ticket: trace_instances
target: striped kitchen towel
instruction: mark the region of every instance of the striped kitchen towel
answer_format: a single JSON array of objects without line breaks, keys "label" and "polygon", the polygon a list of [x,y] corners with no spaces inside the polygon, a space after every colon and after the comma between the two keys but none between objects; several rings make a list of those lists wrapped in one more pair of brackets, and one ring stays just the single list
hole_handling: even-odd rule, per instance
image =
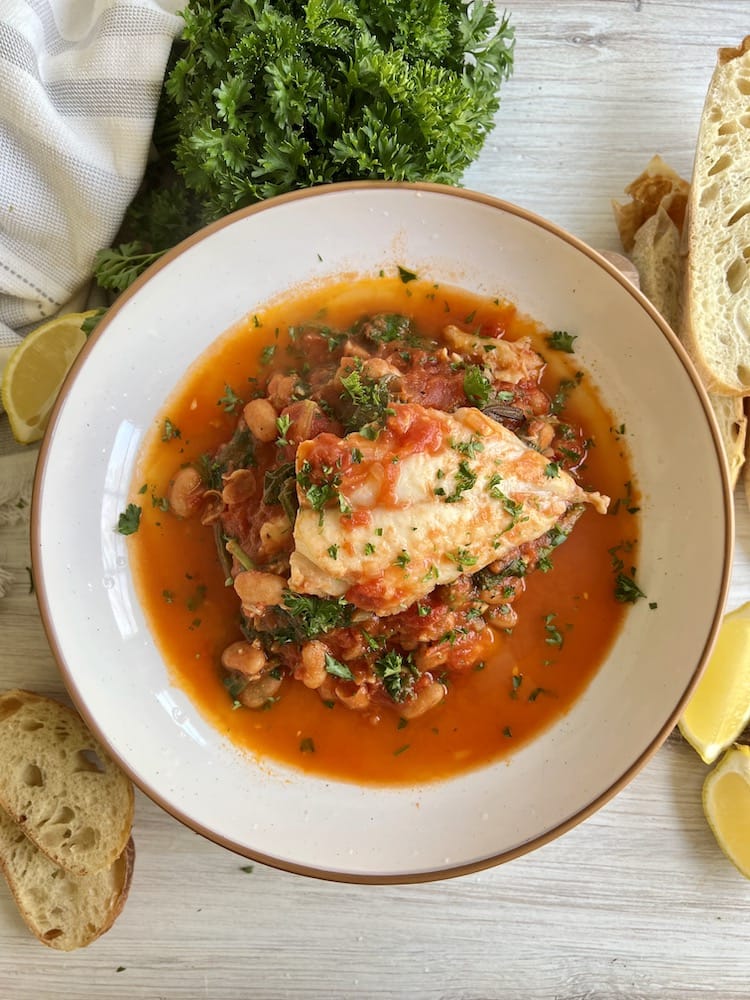
[{"label": "striped kitchen towel", "polygon": [[67,306],[90,282],[96,252],[112,243],[145,169],[154,118],[170,47],[184,24],[176,12],[186,5],[184,0],[0,0],[0,348],[16,344],[25,331]]}]

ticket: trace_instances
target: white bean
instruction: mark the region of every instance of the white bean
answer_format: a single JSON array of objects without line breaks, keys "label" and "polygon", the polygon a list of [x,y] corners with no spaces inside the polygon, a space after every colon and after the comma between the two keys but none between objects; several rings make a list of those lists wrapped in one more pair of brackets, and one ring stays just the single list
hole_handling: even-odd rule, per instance
[{"label": "white bean", "polygon": [[238,672],[246,676],[255,676],[261,673],[267,664],[267,658],[259,643],[250,643],[244,640],[240,640],[231,644],[222,652],[221,663],[225,669]]},{"label": "white bean", "polygon": [[260,398],[249,401],[244,407],[243,416],[253,436],[261,442],[270,442],[276,439],[278,431],[276,422],[278,414],[271,402],[266,398]]},{"label": "white bean", "polygon": [[179,517],[187,518],[192,516],[200,509],[205,489],[204,485],[197,470],[191,466],[185,466],[178,470],[169,485],[167,493],[167,497],[171,511]]},{"label": "white bean", "polygon": [[418,693],[414,699],[405,702],[399,706],[400,715],[407,720],[417,718],[438,705],[446,695],[446,688],[441,683],[434,681]]}]

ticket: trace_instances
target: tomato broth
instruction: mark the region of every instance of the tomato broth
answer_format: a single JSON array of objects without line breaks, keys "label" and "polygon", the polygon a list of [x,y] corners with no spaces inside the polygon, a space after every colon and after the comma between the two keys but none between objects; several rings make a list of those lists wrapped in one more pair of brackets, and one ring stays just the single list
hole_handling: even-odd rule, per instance
[{"label": "tomato broth", "polygon": [[[550,349],[547,332],[509,303],[418,279],[405,281],[402,275],[339,282],[293,294],[257,312],[223,336],[193,365],[154,423],[140,455],[131,500],[142,507],[140,528],[130,541],[137,590],[159,649],[175,682],[219,731],[259,760],[272,759],[313,774],[360,783],[417,783],[446,778],[508,756],[564,715],[588,685],[605,657],[621,625],[626,604],[615,596],[616,575],[624,563],[631,574],[638,529],[637,497],[623,428],[613,419],[586,373],[578,373],[574,353]],[[271,369],[291,326],[314,320],[343,330],[364,314],[389,311],[411,316],[420,332],[429,336],[450,322],[470,330],[484,323],[501,325],[508,340],[528,335],[547,363],[541,386],[553,397],[562,382],[568,391],[562,418],[583,428],[590,444],[586,464],[577,476],[584,486],[606,494],[613,500],[606,516],[587,508],[566,542],[553,552],[551,569],[531,572],[525,591],[513,604],[519,620],[511,630],[489,629],[486,656],[471,670],[451,681],[446,699],[429,713],[407,722],[397,711],[385,712],[377,724],[342,705],[323,702],[316,692],[288,679],[268,710],[238,709],[222,683],[218,667],[222,649],[239,637],[239,601],[219,562],[213,532],[197,519],[179,519],[164,508],[170,480],[179,467],[211,452],[231,436],[238,415],[228,411],[232,397],[249,398],[251,382]]]}]

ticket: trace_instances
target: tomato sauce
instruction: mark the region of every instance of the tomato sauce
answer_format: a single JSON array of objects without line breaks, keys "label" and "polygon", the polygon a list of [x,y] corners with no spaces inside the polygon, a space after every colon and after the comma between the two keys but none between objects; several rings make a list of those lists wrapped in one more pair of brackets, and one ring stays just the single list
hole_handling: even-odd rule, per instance
[{"label": "tomato sauce", "polygon": [[[130,540],[137,590],[155,639],[175,682],[219,731],[261,761],[269,758],[314,774],[360,783],[418,783],[449,777],[509,755],[566,713],[594,676],[620,627],[625,607],[614,598],[616,559],[631,564],[637,541],[637,497],[624,436],[585,373],[578,379],[574,356],[548,348],[545,331],[509,303],[421,280],[408,282],[386,276],[307,290],[270,305],[224,335],[194,364],[169,400],[144,443],[133,484],[132,500],[142,507],[141,527]],[[219,661],[222,650],[239,637],[239,601],[219,563],[212,530],[196,520],[180,520],[162,508],[170,479],[179,467],[217,449],[233,432],[238,413],[227,412],[232,395],[249,399],[248,381],[273,368],[275,347],[286,340],[287,327],[313,321],[343,330],[363,314],[396,311],[410,316],[427,337],[451,323],[470,329],[501,328],[509,340],[528,335],[548,362],[542,385],[552,397],[562,378],[574,385],[561,416],[583,429],[591,444],[580,478],[583,485],[611,496],[611,514],[603,515],[587,508],[567,541],[553,552],[551,569],[530,574],[525,592],[513,603],[519,619],[510,634],[487,628],[485,658],[466,674],[454,676],[445,701],[422,717],[406,722],[395,712],[385,712],[377,725],[339,703],[330,708],[315,692],[287,679],[279,699],[267,710],[236,709],[220,680]]]}]

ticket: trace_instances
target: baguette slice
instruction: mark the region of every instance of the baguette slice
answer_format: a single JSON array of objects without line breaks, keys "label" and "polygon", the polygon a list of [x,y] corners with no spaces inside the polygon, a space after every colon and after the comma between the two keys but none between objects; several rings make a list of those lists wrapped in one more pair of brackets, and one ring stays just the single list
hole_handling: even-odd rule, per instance
[{"label": "baguette slice", "polygon": [[0,695],[0,805],[33,843],[56,865],[78,876],[107,871],[123,852],[130,836],[134,809],[133,785],[89,731],[77,713],[57,701],[22,690],[13,690]]},{"label": "baguette slice", "polygon": [[688,208],[688,254],[685,277],[684,332],[688,348],[709,391],[738,396],[750,393],[750,35],[736,48],[720,49],[702,114]]},{"label": "baguette slice", "polygon": [[57,950],[69,951],[86,946],[108,930],[122,910],[128,895],[133,873],[135,851],[133,841],[129,840],[124,851],[111,867],[91,875],[75,876],[54,864],[31,842],[4,811],[0,809],[0,865],[26,925],[42,943]]}]

